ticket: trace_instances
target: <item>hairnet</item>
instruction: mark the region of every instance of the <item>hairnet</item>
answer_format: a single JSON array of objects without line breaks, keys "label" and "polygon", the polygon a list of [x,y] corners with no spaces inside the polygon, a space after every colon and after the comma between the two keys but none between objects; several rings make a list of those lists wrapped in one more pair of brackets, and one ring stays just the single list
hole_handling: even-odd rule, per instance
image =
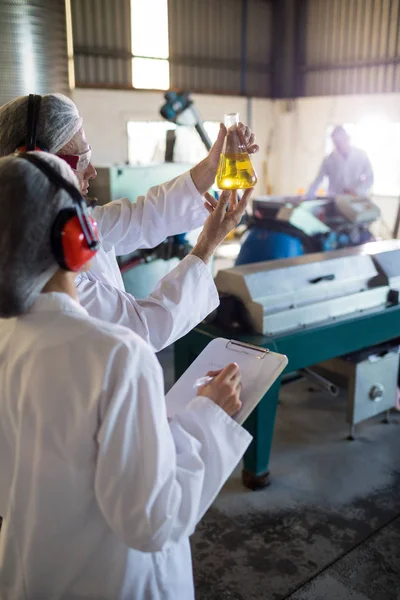
[{"label": "hairnet", "polygon": [[[42,96],[42,100],[40,109],[37,134],[37,141],[43,145],[51,153],[55,154],[69,142],[82,126],[83,121],[74,102],[62,94],[55,93]],[[15,99],[0,107],[0,156],[5,156],[12,153],[21,145],[26,144],[27,128],[27,116],[28,96],[23,96]]]},{"label": "hairnet", "polygon": [[[58,189],[37,167],[25,160],[14,155],[0,159],[0,317],[11,317],[26,313],[42,289],[59,268],[51,248],[51,228],[56,216],[61,209],[73,206],[73,200],[67,191]],[[41,152],[35,154],[55,168],[64,178],[78,186],[77,179],[68,165],[63,161],[53,155]]]}]

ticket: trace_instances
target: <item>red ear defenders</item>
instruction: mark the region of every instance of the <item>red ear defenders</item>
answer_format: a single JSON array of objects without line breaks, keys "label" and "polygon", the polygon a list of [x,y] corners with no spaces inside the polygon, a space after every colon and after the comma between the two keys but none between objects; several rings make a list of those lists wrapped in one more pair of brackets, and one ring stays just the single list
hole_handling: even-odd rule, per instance
[{"label": "red ear defenders", "polygon": [[96,253],[99,247],[99,241],[96,222],[88,215],[85,201],[76,187],[65,179],[51,166],[37,156],[27,153],[19,153],[18,157],[28,161],[41,171],[59,189],[65,190],[72,198],[74,207],[63,209],[59,212],[52,226],[51,233],[51,244],[54,255],[60,267],[65,270],[72,271],[79,271]]},{"label": "red ear defenders", "polygon": [[86,204],[78,190],[47,163],[36,156],[26,153],[34,151],[43,151],[47,152],[47,148],[37,140],[37,131],[42,97],[31,93],[28,97],[27,118],[27,128],[26,143],[19,144],[17,156],[29,161],[42,171],[55,186],[68,192],[73,201],[75,207],[61,210],[52,226],[51,235],[51,244],[54,255],[60,267],[70,271],[79,271],[96,253],[99,247],[99,241],[96,223],[88,215]]}]

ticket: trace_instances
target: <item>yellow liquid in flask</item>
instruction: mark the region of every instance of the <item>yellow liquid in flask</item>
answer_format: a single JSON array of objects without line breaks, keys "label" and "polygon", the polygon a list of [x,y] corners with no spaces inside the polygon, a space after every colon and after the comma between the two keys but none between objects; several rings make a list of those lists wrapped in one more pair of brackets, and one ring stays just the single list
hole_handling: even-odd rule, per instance
[{"label": "yellow liquid in flask", "polygon": [[257,177],[249,156],[247,152],[241,153],[229,153],[221,154],[217,171],[216,180],[216,184],[219,189],[226,190],[245,189],[253,187],[257,181]]}]

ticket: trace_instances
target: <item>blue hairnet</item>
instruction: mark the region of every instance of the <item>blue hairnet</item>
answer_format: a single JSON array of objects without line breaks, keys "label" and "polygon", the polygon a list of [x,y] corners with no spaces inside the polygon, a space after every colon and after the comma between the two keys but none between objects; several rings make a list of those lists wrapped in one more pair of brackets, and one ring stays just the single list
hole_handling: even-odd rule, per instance
[{"label": "blue hairnet", "polygon": [[[0,159],[0,317],[12,317],[26,313],[38,295],[59,268],[51,248],[51,227],[60,209],[73,206],[73,200],[67,192],[59,189],[34,165],[16,155],[12,156]],[[77,179],[68,165],[60,159],[47,153],[34,153],[55,168],[64,178],[78,186]]]},{"label": "blue hairnet", "polygon": [[[83,121],[74,102],[62,94],[55,93],[42,96],[38,125],[37,140],[51,153],[55,154],[65,146],[80,129]],[[5,156],[12,153],[21,145],[26,144],[27,126],[27,116],[28,96],[21,96],[0,107],[0,156]]]}]

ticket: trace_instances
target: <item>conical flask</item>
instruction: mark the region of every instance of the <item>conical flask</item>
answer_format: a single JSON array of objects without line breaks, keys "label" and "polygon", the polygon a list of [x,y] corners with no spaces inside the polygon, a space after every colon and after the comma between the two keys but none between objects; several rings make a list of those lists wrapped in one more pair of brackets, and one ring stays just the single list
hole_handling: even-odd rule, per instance
[{"label": "conical flask", "polygon": [[224,116],[224,120],[227,131],[217,171],[216,180],[216,184],[219,189],[226,190],[245,189],[253,187],[257,181],[257,177],[248,153],[239,136],[238,129],[239,117],[239,113],[229,113]]}]

